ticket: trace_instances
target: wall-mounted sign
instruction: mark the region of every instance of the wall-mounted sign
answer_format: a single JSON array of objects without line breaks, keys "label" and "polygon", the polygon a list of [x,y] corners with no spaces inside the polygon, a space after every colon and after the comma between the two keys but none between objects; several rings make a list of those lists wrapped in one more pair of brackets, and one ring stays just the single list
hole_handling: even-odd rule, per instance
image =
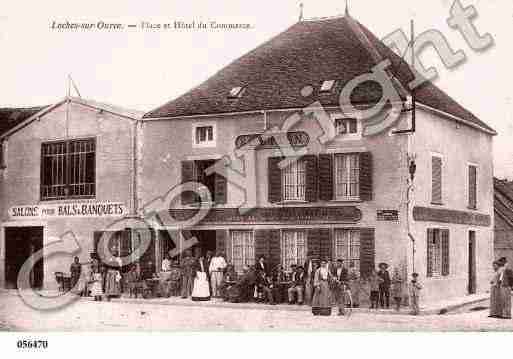
[{"label": "wall-mounted sign", "polygon": [[45,204],[30,205],[16,206],[9,208],[9,217],[13,219],[43,219],[47,218],[80,217],[121,217],[127,215],[128,211],[123,203],[113,202],[81,202],[79,203]]},{"label": "wall-mounted sign", "polygon": [[378,210],[377,213],[377,220],[380,221],[398,221],[399,219],[399,211],[397,210]]}]

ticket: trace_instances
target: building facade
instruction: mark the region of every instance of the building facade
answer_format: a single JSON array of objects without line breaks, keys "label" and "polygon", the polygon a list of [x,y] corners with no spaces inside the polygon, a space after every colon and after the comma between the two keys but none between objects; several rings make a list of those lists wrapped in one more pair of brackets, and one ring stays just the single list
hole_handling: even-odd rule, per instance
[{"label": "building facade", "polygon": [[513,196],[512,183],[506,180],[501,180],[494,177],[494,212],[495,216],[494,229],[494,246],[495,260],[505,256],[511,264],[513,261]]},{"label": "building facade", "polygon": [[[141,207],[184,183],[202,183],[209,191],[210,199],[186,190],[170,204],[169,214],[176,220],[191,218],[203,206],[212,207],[202,219],[185,228],[169,231],[172,242],[187,243],[192,237],[202,250],[222,250],[239,271],[264,254],[273,267],[304,263],[308,253],[317,258],[341,259],[356,266],[364,278],[383,261],[407,276],[417,271],[424,285],[423,296],[428,301],[487,291],[493,256],[493,229],[492,138],[495,132],[431,83],[427,83],[415,91],[415,110],[411,105],[411,93],[405,90],[413,76],[408,66],[360,24],[347,17],[301,21],[259,47],[238,59],[193,90],[146,114],[142,121],[140,141],[141,154],[138,196]],[[397,122],[377,134],[367,135],[364,110],[379,103],[382,93],[373,83],[363,82],[351,93],[351,107],[340,105],[341,91],[353,78],[370,73],[380,58],[392,61],[391,71],[387,73],[400,99],[400,116]],[[157,236],[156,261],[167,252],[169,239]],[[415,113],[416,130],[401,133],[392,130],[411,128],[413,109]]]},{"label": "building facade", "polygon": [[[0,275],[0,287],[16,288],[18,272],[23,264],[41,249],[44,253],[43,259],[35,263],[35,270],[29,284],[33,287],[56,288],[55,272],[69,273],[69,268],[74,255],[78,256],[81,263],[88,263],[102,232],[111,228],[113,223],[134,213],[135,143],[136,123],[142,114],[98,102],[76,98],[66,98],[56,104],[39,109],[1,134],[3,164],[0,170]],[[61,255],[50,255],[52,248],[51,243],[61,239]],[[116,229],[116,236],[112,236],[113,246],[128,234]]]}]

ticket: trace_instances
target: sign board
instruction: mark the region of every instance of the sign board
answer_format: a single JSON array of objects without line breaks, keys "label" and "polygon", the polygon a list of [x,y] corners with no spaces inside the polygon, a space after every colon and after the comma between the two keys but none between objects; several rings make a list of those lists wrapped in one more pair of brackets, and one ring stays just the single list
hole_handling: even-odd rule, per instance
[{"label": "sign board", "polygon": [[397,210],[378,210],[377,213],[377,220],[380,221],[399,221],[399,211]]},{"label": "sign board", "polygon": [[115,202],[79,202],[77,203],[44,204],[16,206],[9,208],[9,217],[12,219],[35,219],[58,218],[82,218],[105,217],[121,217],[127,215],[128,211],[123,203]]}]

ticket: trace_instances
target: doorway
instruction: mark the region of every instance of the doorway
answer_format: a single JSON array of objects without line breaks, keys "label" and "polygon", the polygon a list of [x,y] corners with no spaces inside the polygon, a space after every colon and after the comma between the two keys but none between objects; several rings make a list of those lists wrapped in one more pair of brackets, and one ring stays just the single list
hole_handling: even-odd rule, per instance
[{"label": "doorway", "polygon": [[198,244],[194,246],[193,250],[195,257],[200,251],[204,255],[206,255],[207,251],[211,251],[214,256],[216,249],[216,230],[191,230],[191,235],[196,237],[198,240]]},{"label": "doorway", "polygon": [[476,235],[475,231],[469,231],[468,234],[468,294],[476,294]]},{"label": "doorway", "polygon": [[[5,287],[8,289],[18,289],[17,280],[19,271],[25,262],[36,252],[43,248],[43,227],[5,227]],[[41,289],[43,285],[44,275],[44,258],[36,262],[33,269],[30,274],[29,287],[35,289]]]}]

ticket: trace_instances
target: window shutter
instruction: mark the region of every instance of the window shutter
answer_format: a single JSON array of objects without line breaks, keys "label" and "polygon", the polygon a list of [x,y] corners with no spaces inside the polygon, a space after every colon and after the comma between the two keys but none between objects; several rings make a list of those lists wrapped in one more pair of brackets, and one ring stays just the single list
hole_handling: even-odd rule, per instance
[{"label": "window shutter", "polygon": [[426,245],[427,251],[427,277],[432,277],[433,275],[433,248],[434,234],[434,230],[430,228],[428,229],[427,230],[427,241]]},{"label": "window shutter", "polygon": [[272,203],[280,202],[282,199],[282,181],[281,170],[278,165],[278,164],[284,157],[268,157],[268,202]]},{"label": "window shutter", "polygon": [[369,152],[360,153],[359,160],[359,176],[360,196],[361,201],[368,201],[372,200],[373,186],[373,177],[372,154]]},{"label": "window shutter", "polygon": [[317,228],[319,238],[320,250],[321,258],[329,258],[333,260],[332,245],[331,233],[330,229],[326,228],[319,228],[318,230]]},{"label": "window shutter", "polygon": [[228,231],[224,229],[218,229],[220,230],[216,230],[216,251],[219,251],[225,253],[225,259],[227,254],[226,252],[228,233]]},{"label": "window shutter", "polygon": [[318,171],[319,179],[318,183],[319,185],[319,199],[325,201],[329,201],[333,199],[334,194],[333,171],[333,156],[330,154],[320,154],[319,157]]},{"label": "window shutter", "polygon": [[317,201],[317,191],[318,187],[317,183],[318,177],[317,156],[313,155],[306,155],[301,158],[305,163],[306,177],[305,200],[309,202],[313,202]]},{"label": "window shutter", "polygon": [[435,204],[442,204],[442,159],[436,156],[432,156],[432,202]]},{"label": "window shutter", "polygon": [[469,191],[468,195],[469,201],[469,208],[474,209],[478,208],[477,207],[477,167],[472,165],[470,165],[468,169],[469,173],[468,174],[469,182],[468,187],[469,185]]},{"label": "window shutter", "polygon": [[269,262],[270,266],[269,269],[271,270],[281,263],[281,258],[280,235],[280,230],[268,230]]},{"label": "window shutter", "polygon": [[449,230],[447,229],[443,229],[445,230],[441,230],[441,234],[442,260],[442,276],[448,276],[450,273],[450,259],[449,248],[450,250],[449,243]]},{"label": "window shutter", "polygon": [[214,199],[216,204],[226,204],[227,200],[227,181],[225,177],[217,173],[215,175],[215,190]]},{"label": "window shutter", "polygon": [[232,234],[230,231],[226,231],[227,239],[225,242],[225,254],[227,263],[229,263],[233,264],[232,251]]},{"label": "window shutter", "polygon": [[370,274],[372,270],[375,270],[375,232],[374,228],[360,228],[360,274],[362,278],[367,278]]},{"label": "window shutter", "polygon": [[[181,165],[182,167],[182,183],[190,182],[191,181],[195,181],[195,174],[194,165],[195,167],[194,161],[182,161]],[[186,205],[194,203],[195,197],[195,193],[190,191],[186,191],[181,193],[181,197],[182,205]]]},{"label": "window shutter", "polygon": [[319,229],[309,229],[307,232],[307,253],[311,252],[313,257],[321,259],[321,255],[320,236]]},{"label": "window shutter", "polygon": [[5,149],[4,141],[0,141],[0,169],[2,169],[6,168],[6,164]]}]

